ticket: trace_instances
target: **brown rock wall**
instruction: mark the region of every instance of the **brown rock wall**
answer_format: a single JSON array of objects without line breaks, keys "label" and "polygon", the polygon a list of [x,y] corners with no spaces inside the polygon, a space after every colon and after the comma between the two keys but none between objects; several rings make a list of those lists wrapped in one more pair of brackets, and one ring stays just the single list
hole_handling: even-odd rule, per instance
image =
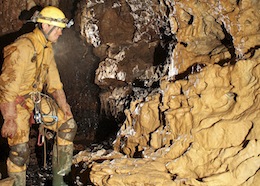
[{"label": "brown rock wall", "polygon": [[[78,20],[80,27],[81,34],[95,47],[94,52],[100,57],[101,61],[97,70],[95,83],[108,92],[103,92],[102,103],[106,109],[110,109],[115,117],[118,113],[115,107],[124,112],[126,117],[114,143],[114,151],[110,154],[106,154],[104,150],[98,154],[86,153],[86,159],[83,152],[77,157],[78,161],[85,161],[89,163],[91,170],[91,180],[96,185],[193,185],[197,186],[260,185],[259,166],[260,162],[259,139],[260,130],[259,115],[259,83],[260,79],[259,26],[259,1],[247,0],[213,0],[209,1],[169,0],[151,1],[123,0],[93,1],[80,1]],[[6,34],[19,29],[21,23],[18,19],[20,12],[33,6],[51,4],[56,5],[59,1],[27,1],[1,1],[0,16],[2,22],[0,34]],[[151,89],[153,83],[157,81],[159,85],[156,90],[137,95],[130,104],[130,108],[124,110],[125,98],[136,89],[132,89],[133,81],[139,78],[144,82],[144,87]],[[154,55],[158,46],[167,51],[167,60],[156,62]],[[163,71],[158,71],[154,64],[164,64]],[[108,159],[102,163],[97,162],[101,160]]]},{"label": "brown rock wall", "polygon": [[[117,98],[110,93],[114,87],[125,87],[125,94],[129,94],[132,85],[134,81],[143,75],[146,79],[146,74],[150,74],[149,77],[153,76],[154,72],[150,73],[147,72],[153,65],[161,63],[161,61],[156,61],[155,52],[160,43],[159,42],[159,28],[157,25],[163,24],[164,21],[160,18],[159,5],[158,1],[152,1],[154,6],[150,6],[151,1],[147,0],[143,2],[134,0],[130,1],[120,0],[118,1],[110,0],[108,1],[91,1],[87,2],[83,1],[79,4],[78,22],[80,23],[80,28],[81,34],[85,37],[87,42],[91,43],[94,47],[94,52],[100,59],[99,67],[96,71],[95,83],[100,86],[103,90],[101,97],[102,100],[115,100],[114,102],[110,101],[101,105],[110,105],[110,110],[105,111],[105,113],[111,113],[113,117],[118,117],[118,113],[123,113],[122,104],[117,104]],[[109,96],[104,99],[105,95]],[[104,107],[103,110],[109,107]]]},{"label": "brown rock wall", "polygon": [[18,31],[22,27],[24,23],[23,20],[20,20],[19,17],[22,11],[26,10],[30,10],[34,6],[38,5],[43,7],[49,5],[58,6],[59,4],[59,0],[2,0],[4,1],[0,1],[0,18],[1,22],[0,27],[0,36],[10,33]]},{"label": "brown rock wall", "polygon": [[[259,81],[259,59],[255,60],[240,60],[234,67],[214,65],[204,68],[201,73],[190,75],[189,80],[183,80],[174,82],[162,81],[162,103],[158,102],[160,94],[151,95],[146,100],[133,103],[130,109],[126,111],[127,119],[118,134],[118,137],[114,144],[116,150],[121,151],[131,157],[133,157],[137,151],[142,151],[142,159],[116,159],[102,164],[94,163],[92,165],[91,179],[97,185],[134,185],[138,183],[156,185],[162,185],[165,183],[172,185],[205,185],[209,186],[216,185],[252,185],[259,184],[258,172],[259,168],[259,134],[259,123],[258,119],[259,111],[258,96],[259,86],[257,82]],[[147,179],[146,175],[150,175],[150,170],[139,163],[147,163],[151,161],[159,163],[155,170],[153,168],[155,180],[162,179],[160,184]],[[156,116],[156,112],[165,117],[165,123],[161,119],[159,123],[152,119]],[[161,175],[161,169],[165,169],[170,173],[170,177]],[[139,177],[140,182],[136,182],[133,178],[135,176]],[[138,173],[134,170],[130,167],[138,167]],[[122,166],[122,162],[127,162],[127,166]],[[97,179],[96,175],[103,175]],[[145,128],[146,123],[150,125]],[[103,176],[109,174],[110,177]]]},{"label": "brown rock wall", "polygon": [[[101,159],[109,159],[102,163],[93,162],[90,164],[91,170],[91,179],[95,185],[188,185],[203,186],[260,185],[259,170],[260,155],[259,146],[259,82],[260,78],[259,74],[259,20],[259,2],[247,0],[237,1],[233,0],[191,1],[186,0],[180,1],[161,0],[158,4],[152,4],[153,9],[168,18],[169,24],[167,29],[177,37],[176,45],[169,50],[166,66],[169,74],[160,78],[160,88],[146,95],[141,95],[131,102],[130,107],[124,111],[126,118],[114,142],[114,151],[126,156],[111,159],[100,155]],[[130,0],[127,1],[132,11],[139,6]],[[148,70],[143,73],[149,77],[154,77],[148,75]],[[121,64],[119,59],[116,64]],[[102,75],[98,79],[102,79]]]},{"label": "brown rock wall", "polygon": [[0,2],[0,18],[1,22],[0,27],[0,35],[2,35],[19,30],[22,26],[23,22],[18,19],[20,14],[22,10],[26,9],[26,0],[18,0],[20,1],[14,0],[4,0]]}]

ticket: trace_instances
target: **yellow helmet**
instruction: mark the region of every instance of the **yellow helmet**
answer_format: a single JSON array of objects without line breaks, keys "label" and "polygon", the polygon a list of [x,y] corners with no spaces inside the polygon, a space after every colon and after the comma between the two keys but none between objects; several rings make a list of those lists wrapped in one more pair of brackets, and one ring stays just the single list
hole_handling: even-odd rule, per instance
[{"label": "yellow helmet", "polygon": [[36,19],[36,22],[43,23],[47,23],[47,24],[59,27],[64,28],[67,26],[68,20],[65,16],[63,12],[58,8],[53,6],[50,6],[43,8],[39,14]]}]

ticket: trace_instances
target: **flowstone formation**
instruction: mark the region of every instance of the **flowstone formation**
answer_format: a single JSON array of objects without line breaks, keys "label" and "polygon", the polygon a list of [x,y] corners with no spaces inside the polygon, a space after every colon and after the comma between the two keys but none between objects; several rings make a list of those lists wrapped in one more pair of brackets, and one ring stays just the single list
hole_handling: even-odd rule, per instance
[{"label": "flowstone formation", "polygon": [[[259,97],[260,89],[260,53],[259,49],[260,39],[259,15],[260,2],[249,0],[227,0],[198,1],[178,0],[143,1],[128,0],[124,1],[89,1],[84,10],[81,21],[81,32],[100,54],[102,62],[96,72],[96,83],[102,88],[117,88],[130,87],[131,91],[137,94],[133,81],[136,77],[146,83],[144,88],[149,89],[146,93],[132,98],[129,107],[123,111],[126,118],[121,127],[114,142],[112,151],[102,149],[96,152],[83,151],[75,156],[75,163],[83,161],[91,168],[90,178],[93,183],[100,186],[133,185],[179,186],[183,185],[206,186],[225,186],[234,185],[253,186],[260,185],[260,145],[259,141],[260,127]],[[121,61],[129,61],[135,54],[139,56],[141,51],[131,55],[130,59],[126,58],[129,48],[138,46],[143,38],[147,44],[143,48],[159,42],[167,52],[165,61],[151,63],[146,67],[144,57],[142,62],[131,62],[132,69],[143,69],[139,73],[139,78],[125,72]],[[114,11],[111,16],[120,19],[118,27],[109,27],[109,23],[104,24],[99,18]],[[118,8],[124,9],[124,15],[130,19],[125,20],[119,12]],[[137,24],[141,17],[146,21],[145,30],[142,24]],[[109,29],[121,39],[116,40],[117,37],[109,37]],[[159,87],[150,86],[159,79]],[[106,21],[115,24],[106,16]],[[111,93],[107,98],[114,99]],[[151,20],[156,17],[157,24]],[[130,63],[123,63],[129,68]],[[161,64],[160,68],[153,64]],[[88,31],[93,28],[95,32]]]},{"label": "flowstone formation", "polygon": [[[248,60],[240,60],[233,66],[220,67],[219,64],[204,68],[200,73],[189,76],[189,80],[181,80],[174,83],[162,79],[160,92],[150,95],[144,100],[137,100],[131,104],[131,108],[125,111],[127,118],[120,130],[114,144],[115,152],[100,151],[91,157],[87,152],[83,152],[76,157],[77,162],[83,160],[91,164],[91,181],[97,185],[203,185],[207,186],[216,185],[259,185],[260,145],[258,140],[259,132],[259,81],[260,75],[259,58]],[[101,164],[92,160],[108,159]]]}]

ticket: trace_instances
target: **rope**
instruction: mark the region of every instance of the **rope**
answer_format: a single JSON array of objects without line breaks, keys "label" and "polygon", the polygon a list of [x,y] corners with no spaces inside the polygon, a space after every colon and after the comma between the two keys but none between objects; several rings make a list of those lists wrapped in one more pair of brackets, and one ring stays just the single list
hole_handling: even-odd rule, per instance
[{"label": "rope", "polygon": [[47,149],[45,141],[45,137],[46,133],[45,132],[46,132],[44,128],[44,136],[43,135],[44,141],[44,166],[43,166],[45,170],[47,167],[47,159],[46,161],[47,157]]},{"label": "rope", "polygon": [[[49,126],[54,124],[58,122],[58,118],[57,113],[58,106],[54,100],[52,98],[45,94],[38,92],[31,92],[30,95],[32,100],[33,100],[35,107],[34,106],[35,112],[34,118],[36,122],[36,123],[40,124],[40,128],[41,127],[39,131],[38,142],[38,146],[44,146],[44,166],[43,166],[46,170],[47,166],[47,149],[46,144],[45,142],[47,133],[46,130],[45,126]],[[43,113],[42,108],[42,104],[41,104],[43,99],[46,100],[46,103],[49,109],[49,112],[47,113]],[[54,119],[50,122],[44,120],[44,118],[51,118]],[[56,131],[58,136],[58,123],[56,126]],[[58,145],[57,147],[57,155],[58,153]]]}]

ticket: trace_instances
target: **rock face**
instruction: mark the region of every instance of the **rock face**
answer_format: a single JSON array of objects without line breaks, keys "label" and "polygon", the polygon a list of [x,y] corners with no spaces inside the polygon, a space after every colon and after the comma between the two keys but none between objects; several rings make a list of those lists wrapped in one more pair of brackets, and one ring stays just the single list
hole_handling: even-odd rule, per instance
[{"label": "rock face", "polygon": [[[81,35],[94,47],[94,52],[100,59],[99,67],[96,71],[95,83],[103,90],[100,95],[101,107],[105,113],[116,118],[123,114],[125,118],[114,142],[113,151],[103,149],[96,152],[83,151],[75,156],[75,163],[85,160],[91,170],[90,179],[96,185],[104,186],[133,185],[180,186],[184,185],[205,186],[253,186],[260,185],[260,147],[259,140],[260,128],[259,107],[260,53],[259,49],[260,39],[259,23],[260,15],[260,0],[199,0],[195,1],[183,0],[100,0],[78,1],[73,2],[79,2],[76,22],[79,26]],[[36,5],[59,5],[59,0],[2,0],[0,4],[0,36],[20,29],[23,24],[19,17],[22,10],[29,10]]]},{"label": "rock face", "polygon": [[23,20],[31,18],[24,15],[26,10],[28,11],[32,8],[36,6],[41,6],[43,7],[49,5],[58,6],[59,4],[59,0],[9,0],[2,0],[0,3],[0,17],[1,21],[0,28],[0,36],[16,31],[18,31],[23,25]]},{"label": "rock face", "polygon": [[[123,1],[90,1],[81,3],[82,12],[79,20],[82,34],[88,42],[92,43],[102,62],[96,72],[96,83],[106,91],[103,103],[105,108],[114,110],[115,116],[120,109],[124,111],[126,119],[123,123],[115,141],[113,152],[102,151],[96,154],[84,152],[77,155],[75,163],[82,161],[88,162],[91,169],[91,181],[96,185],[163,185],[193,185],[197,186],[260,185],[260,145],[259,141],[260,128],[259,107],[260,53],[259,49],[260,39],[259,15],[260,2],[249,0],[217,0],[207,1],[171,0],[149,1],[121,0]],[[151,58],[159,47],[166,51],[165,60],[161,58]],[[130,106],[126,109],[119,101],[130,95],[131,99]],[[143,83],[142,87],[135,84],[137,79]],[[153,86],[155,82],[159,82],[157,86]],[[103,162],[95,161],[102,158]]]},{"label": "rock face", "polygon": [[[160,78],[153,75],[156,70],[154,64],[165,63],[162,59],[166,59],[167,51],[160,53],[157,51],[163,51],[169,44],[160,43],[160,38],[162,34],[159,28],[167,27],[168,22],[163,18],[161,13],[158,8],[161,4],[156,1],[152,1],[152,7],[149,0],[143,2],[137,1],[110,1],[83,1],[79,5],[79,12],[77,21],[80,25],[81,34],[85,37],[87,42],[91,43],[95,47],[94,52],[100,59],[99,67],[96,71],[95,83],[101,87],[103,91],[100,97],[102,108],[105,113],[109,113],[114,117],[118,117],[119,114],[122,113],[128,101],[127,96],[137,87],[136,82],[145,81],[142,86],[149,87]],[[167,30],[170,40],[174,39],[173,35]],[[166,74],[166,70],[158,73]],[[122,92],[117,95],[118,91]],[[135,93],[139,90],[134,90]]]}]

